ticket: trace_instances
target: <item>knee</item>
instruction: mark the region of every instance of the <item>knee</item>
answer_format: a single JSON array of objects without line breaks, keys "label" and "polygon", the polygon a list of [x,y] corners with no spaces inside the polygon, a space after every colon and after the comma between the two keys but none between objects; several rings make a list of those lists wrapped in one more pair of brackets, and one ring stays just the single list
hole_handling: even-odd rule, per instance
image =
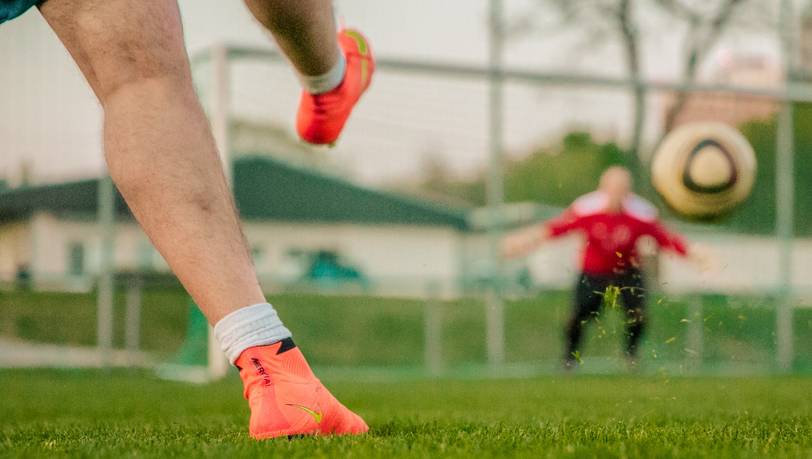
[{"label": "knee", "polygon": [[95,82],[94,89],[102,104],[123,88],[136,84],[153,81],[160,81],[184,85],[191,89],[191,76],[181,36],[175,37],[180,31],[175,32],[156,30],[156,26],[147,26],[145,31],[131,19],[119,18],[110,23],[104,18],[91,14],[82,14],[77,20],[76,25],[78,34],[86,39],[83,49],[92,69]]}]

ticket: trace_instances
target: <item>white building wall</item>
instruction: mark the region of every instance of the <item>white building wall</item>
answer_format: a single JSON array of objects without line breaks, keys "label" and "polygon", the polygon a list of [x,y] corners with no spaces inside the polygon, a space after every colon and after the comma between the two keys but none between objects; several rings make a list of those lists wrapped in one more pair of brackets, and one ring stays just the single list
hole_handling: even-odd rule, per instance
[{"label": "white building wall", "polygon": [[[773,292],[780,283],[779,271],[779,244],[775,238],[739,235],[716,235],[694,235],[690,239],[708,249],[713,258],[710,269],[705,271],[698,270],[692,265],[672,256],[665,259],[661,266],[662,279],[668,282],[667,289],[673,291],[699,290],[734,291],[760,293]],[[796,239],[793,248],[793,287],[799,292],[812,292],[812,239]]]},{"label": "white building wall", "polygon": [[[692,263],[670,252],[661,252],[660,263],[660,288],[671,292],[694,291],[723,291],[765,293],[774,291],[779,282],[779,246],[775,239],[770,237],[739,235],[732,234],[720,235],[693,234],[686,237],[692,242],[700,244],[710,252],[712,260],[710,269],[702,270]],[[575,236],[551,242],[526,260],[536,282],[553,287],[569,287],[578,274],[582,241],[579,237]],[[812,292],[812,239],[797,239],[794,245],[793,256],[793,285],[796,290]]]},{"label": "white building wall", "polygon": [[[302,265],[291,255],[291,251],[333,250],[379,285],[396,287],[411,293],[424,289],[433,281],[452,288],[461,276],[480,277],[488,274],[486,236],[479,234],[464,236],[451,228],[399,225],[373,225],[261,222],[246,222],[244,230],[250,245],[258,254],[255,261],[260,278],[268,282],[296,281],[302,273]],[[667,291],[727,291],[764,293],[772,291],[778,284],[778,245],[774,238],[736,235],[712,235],[694,234],[687,238],[708,248],[714,258],[713,269],[703,271],[676,255],[664,252],[660,260],[660,287]],[[11,281],[19,264],[30,264],[34,278],[40,285],[55,284],[66,280],[70,243],[84,243],[87,279],[74,279],[75,288],[86,288],[98,267],[98,231],[94,220],[62,219],[46,213],[38,213],[30,221],[0,226],[0,277]],[[536,283],[545,287],[568,288],[577,275],[582,241],[576,236],[551,242],[527,259],[508,263],[508,270],[515,270],[524,263],[529,268]],[[135,222],[122,222],[117,225],[115,262],[121,270],[153,269],[166,272],[168,268]],[[799,239],[794,244],[794,287],[799,291],[812,293],[812,239]]]},{"label": "white building wall", "polygon": [[29,264],[31,252],[30,231],[30,223],[27,221],[21,221],[0,226],[0,280],[7,282],[15,280],[18,269]]},{"label": "white building wall", "polygon": [[[31,267],[35,282],[42,286],[57,285],[67,282],[77,288],[85,288],[91,284],[92,278],[98,271],[100,256],[100,230],[96,222],[90,219],[63,219],[49,213],[41,212],[34,215],[30,221],[31,241]],[[114,260],[119,270],[134,270],[140,267],[139,261],[144,257],[143,251],[147,250],[152,258],[160,258],[150,244],[144,233],[133,221],[121,221],[116,224],[116,248]],[[85,276],[69,276],[69,247],[73,244],[81,244],[84,248]]]},{"label": "white building wall", "polygon": [[311,251],[322,249],[335,251],[370,278],[385,282],[425,282],[431,280],[451,282],[456,278],[458,271],[458,232],[450,228],[400,225],[373,225],[257,222],[247,222],[244,229],[252,248],[261,250],[262,254],[256,261],[258,271],[261,277],[273,277],[283,280],[298,276],[300,267],[290,255],[292,249]]},{"label": "white building wall", "polygon": [[[332,250],[340,254],[348,263],[362,271],[368,278],[379,283],[419,287],[431,281],[439,281],[451,285],[458,275],[458,232],[449,228],[400,225],[372,225],[260,222],[245,222],[244,229],[249,243],[256,255],[255,262],[259,276],[264,280],[279,282],[297,280],[302,273],[302,265],[291,255],[292,251]],[[20,262],[19,247],[31,247],[30,260],[35,282],[44,287],[67,284],[77,289],[88,288],[99,267],[99,230],[95,221],[89,219],[72,219],[60,218],[48,213],[37,213],[28,224],[0,227],[0,234],[20,234],[0,240],[0,267]],[[117,223],[115,262],[119,270],[153,269],[168,272],[168,266],[152,247],[143,231],[133,221]],[[69,246],[75,243],[83,244],[85,253],[85,276],[68,276]]]}]

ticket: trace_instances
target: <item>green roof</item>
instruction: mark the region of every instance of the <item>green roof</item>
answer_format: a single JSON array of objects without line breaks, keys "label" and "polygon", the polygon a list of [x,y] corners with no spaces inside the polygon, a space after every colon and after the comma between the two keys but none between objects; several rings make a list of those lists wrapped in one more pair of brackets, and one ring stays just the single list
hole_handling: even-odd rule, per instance
[{"label": "green roof", "polygon": [[[402,224],[436,226],[448,226],[461,230],[469,229],[465,209],[457,209],[431,202],[366,187],[310,169],[296,166],[265,156],[241,156],[234,161],[234,188],[237,204],[244,219],[313,222],[383,224]],[[43,210],[58,213],[92,214],[96,211],[98,178],[64,183],[0,190],[0,221],[19,219],[34,211]],[[120,214],[129,214],[128,207],[117,193],[117,208]]]}]

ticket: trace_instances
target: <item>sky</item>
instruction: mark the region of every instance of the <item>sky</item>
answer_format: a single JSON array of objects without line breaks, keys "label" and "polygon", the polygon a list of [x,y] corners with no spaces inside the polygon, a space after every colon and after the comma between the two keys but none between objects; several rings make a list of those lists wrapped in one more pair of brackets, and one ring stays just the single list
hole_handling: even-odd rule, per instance
[{"label": "sky", "polygon": [[[53,181],[98,175],[102,170],[100,109],[77,69],[36,10],[0,28],[0,175],[18,176],[21,162],[26,162],[35,181]],[[369,183],[382,184],[418,176],[428,156],[435,155],[452,170],[464,176],[481,168],[487,159],[487,86],[482,82],[400,74],[381,71],[350,122],[340,145],[328,154],[341,171]],[[487,62],[487,2],[483,0],[338,0],[337,12],[347,25],[360,27],[371,39],[377,55],[391,58],[450,63],[483,64]],[[508,155],[520,155],[536,145],[550,141],[572,127],[588,127],[602,137],[623,139],[628,132],[629,101],[623,92],[580,88],[543,88],[514,85],[505,89],[505,145]],[[577,28],[552,28],[512,38],[506,48],[505,65],[536,70],[619,76],[624,74],[619,49],[611,44],[585,42]],[[232,116],[291,127],[299,91],[292,72],[284,65],[253,62],[234,65],[232,83]],[[239,0],[180,0],[188,49],[192,56],[216,42],[265,47],[273,46],[266,33],[256,25]],[[680,30],[674,23],[651,11],[642,11],[645,27],[644,65],[647,78],[672,81],[679,72]],[[725,36],[714,53],[729,51],[778,57],[778,43],[770,33],[738,30]],[[506,0],[506,16],[511,24],[530,18],[544,24],[549,15],[532,0]],[[652,96],[647,103],[654,112],[647,131],[656,133],[661,99]],[[202,98],[206,96],[206,69],[197,69]]]}]

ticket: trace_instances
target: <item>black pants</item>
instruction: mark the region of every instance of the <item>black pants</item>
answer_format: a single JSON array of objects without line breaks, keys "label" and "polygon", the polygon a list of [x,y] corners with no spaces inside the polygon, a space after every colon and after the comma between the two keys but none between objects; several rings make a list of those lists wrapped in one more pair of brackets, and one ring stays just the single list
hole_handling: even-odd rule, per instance
[{"label": "black pants", "polygon": [[641,272],[635,268],[620,274],[605,276],[599,276],[582,273],[575,288],[573,313],[566,326],[565,332],[566,346],[564,359],[568,361],[576,360],[577,355],[584,325],[590,320],[598,316],[603,304],[611,302],[622,303],[626,317],[626,354],[630,357],[635,357],[638,349],[638,345],[643,333],[646,322],[645,309],[645,283]]}]

